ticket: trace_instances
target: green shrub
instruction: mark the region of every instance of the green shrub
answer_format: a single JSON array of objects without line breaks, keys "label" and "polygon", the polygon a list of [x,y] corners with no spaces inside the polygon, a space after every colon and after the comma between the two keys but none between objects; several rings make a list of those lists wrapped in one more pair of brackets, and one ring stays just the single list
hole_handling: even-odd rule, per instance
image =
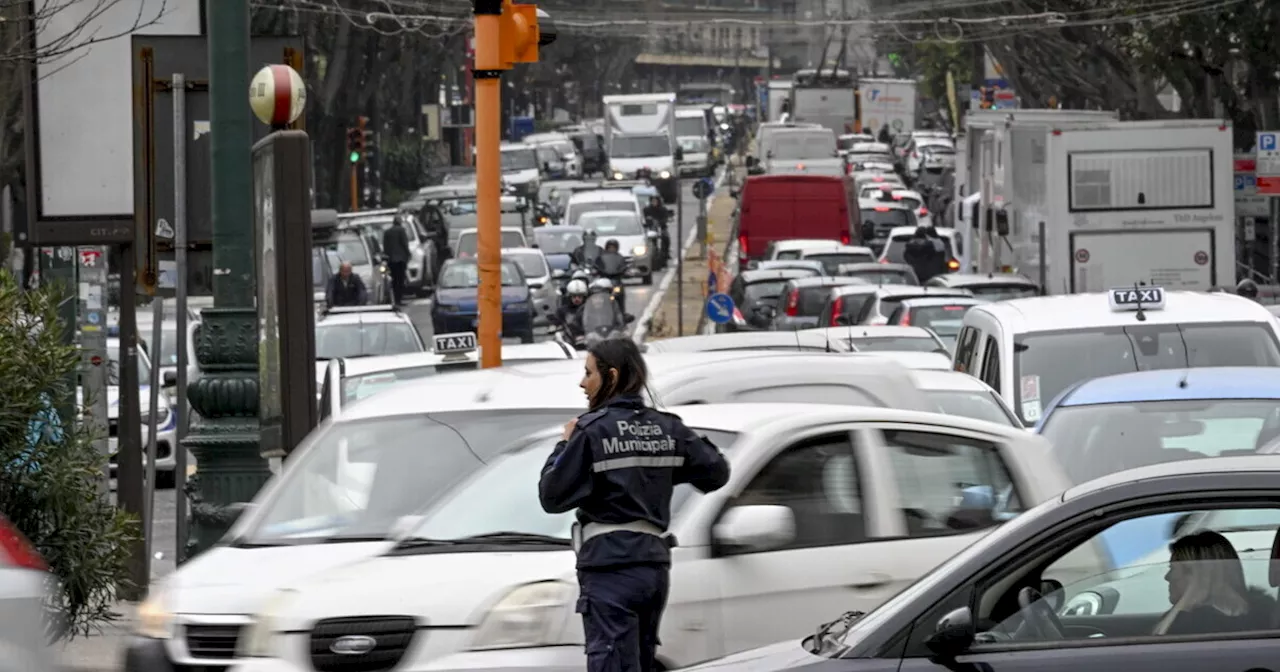
[{"label": "green shrub", "polygon": [[87,423],[78,423],[69,430],[53,408],[80,414],[85,410],[77,401],[74,375],[81,359],[76,347],[62,343],[57,307],[66,294],[60,286],[24,291],[10,273],[0,270],[0,511],[35,545],[59,581],[50,606],[50,634],[58,638],[91,632],[117,617],[113,610],[117,587],[126,583],[129,548],[138,539],[139,527],[134,518],[123,513],[101,497],[99,489],[107,458],[94,448]]}]

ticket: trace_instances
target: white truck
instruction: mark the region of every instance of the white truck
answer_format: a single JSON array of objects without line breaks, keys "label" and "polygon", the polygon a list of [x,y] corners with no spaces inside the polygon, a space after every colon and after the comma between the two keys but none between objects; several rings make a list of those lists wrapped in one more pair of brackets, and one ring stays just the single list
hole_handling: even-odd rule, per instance
[{"label": "white truck", "polygon": [[791,121],[818,124],[831,130],[835,137],[853,131],[857,117],[857,94],[854,79],[848,71],[835,69],[820,71],[810,69],[797,71],[792,78],[791,103]]},{"label": "white truck", "polygon": [[1221,120],[1185,120],[1048,124],[1016,120],[994,128],[994,143],[999,149],[989,167],[990,191],[997,229],[1008,228],[995,247],[1009,253],[1017,271],[1041,283],[1049,294],[1103,291],[1109,288],[1145,283],[1171,289],[1206,291],[1216,286],[1234,283],[1236,275],[1232,130]]},{"label": "white truck", "polygon": [[992,193],[986,188],[984,201],[983,167],[993,162],[997,146],[994,140],[994,128],[1014,120],[1026,123],[1060,124],[1067,123],[1119,121],[1118,112],[1102,111],[1043,109],[970,110],[964,115],[964,126],[955,143],[957,155],[954,182],[953,211],[950,222],[964,241],[960,261],[964,270],[979,270],[980,251],[985,259],[998,251],[991,244],[991,239],[979,239],[983,228],[977,224],[984,222],[991,207]]},{"label": "white truck", "polygon": [[674,203],[679,196],[678,181],[678,163],[683,153],[676,141],[675,122],[676,93],[615,95],[603,96],[602,100],[605,110],[605,144],[608,157],[607,175],[614,180],[648,179],[659,192],[666,203]]},{"label": "white truck", "polygon": [[861,122],[863,130],[877,136],[883,127],[888,126],[892,136],[916,129],[916,110],[917,84],[915,80],[876,78],[863,78],[859,82]]},{"label": "white truck", "polygon": [[780,121],[784,105],[789,105],[793,86],[791,80],[768,80],[766,101],[767,105],[767,114],[765,121],[775,122]]},{"label": "white truck", "polygon": [[676,139],[683,155],[678,164],[678,175],[683,176],[711,176],[714,172],[714,165],[712,149],[712,140],[715,136],[711,125],[712,119],[711,106],[695,105],[682,105],[677,107],[675,114],[675,127]]}]

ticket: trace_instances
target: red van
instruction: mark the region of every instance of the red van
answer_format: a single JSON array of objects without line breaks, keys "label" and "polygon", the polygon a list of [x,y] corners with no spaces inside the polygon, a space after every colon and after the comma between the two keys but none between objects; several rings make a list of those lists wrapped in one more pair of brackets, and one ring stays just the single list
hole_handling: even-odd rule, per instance
[{"label": "red van", "polygon": [[849,244],[853,233],[858,231],[858,209],[850,206],[855,203],[852,182],[848,177],[786,174],[753,176],[748,178],[740,194],[738,235],[740,268],[745,269],[751,260],[759,260],[771,242],[792,239],[827,239]]}]

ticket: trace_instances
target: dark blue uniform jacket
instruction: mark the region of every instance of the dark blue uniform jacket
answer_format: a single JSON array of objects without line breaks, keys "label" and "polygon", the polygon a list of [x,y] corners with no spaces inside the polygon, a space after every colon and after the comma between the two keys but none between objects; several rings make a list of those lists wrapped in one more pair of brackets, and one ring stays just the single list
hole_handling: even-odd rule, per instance
[{"label": "dark blue uniform jacket", "polygon": [[[619,524],[646,521],[666,531],[671,519],[670,504],[674,487],[685,482],[705,493],[721,488],[729,479],[729,466],[722,454],[711,442],[694,434],[677,416],[646,407],[638,396],[620,396],[581,416],[569,440],[558,443],[543,469],[539,485],[540,502],[548,513],[562,513],[576,508],[578,522]],[[621,530],[587,540],[579,552],[577,568],[600,568],[642,563],[670,564],[670,550],[663,540],[653,535]]]}]

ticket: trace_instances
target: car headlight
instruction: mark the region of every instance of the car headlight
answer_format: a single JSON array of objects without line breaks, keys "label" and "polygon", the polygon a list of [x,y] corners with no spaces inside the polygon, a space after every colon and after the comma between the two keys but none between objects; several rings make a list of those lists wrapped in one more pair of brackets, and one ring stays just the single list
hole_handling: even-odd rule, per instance
[{"label": "car headlight", "polygon": [[561,581],[545,581],[526,585],[513,589],[485,615],[470,648],[474,650],[521,648],[559,644],[566,625],[573,612],[572,603],[577,589],[571,584]]},{"label": "car headlight", "polygon": [[666,170],[662,170],[659,175],[660,179],[668,179],[671,177],[671,173]]},{"label": "car headlight", "polygon": [[634,247],[632,251],[633,255],[638,257],[645,255],[647,251],[647,247],[644,245],[639,245]]},{"label": "car headlight", "polygon": [[140,636],[156,639],[170,639],[173,634],[173,615],[168,606],[167,591],[165,585],[161,584],[153,587],[148,596],[139,606],[136,612],[137,623],[135,633]]},{"label": "car headlight", "polygon": [[621,180],[625,178],[623,173],[619,171],[615,171],[613,174],[613,179],[617,180]]},{"label": "car headlight", "polygon": [[274,657],[278,653],[275,649],[278,623],[285,610],[296,596],[296,591],[282,588],[265,601],[249,626],[245,629],[245,636],[241,638],[236,653],[237,657]]},{"label": "car headlight", "polygon": [[[155,413],[155,422],[157,428],[164,427],[170,418],[171,412],[169,406],[160,406]],[[150,426],[152,412],[142,412],[140,421],[143,426]]]}]

